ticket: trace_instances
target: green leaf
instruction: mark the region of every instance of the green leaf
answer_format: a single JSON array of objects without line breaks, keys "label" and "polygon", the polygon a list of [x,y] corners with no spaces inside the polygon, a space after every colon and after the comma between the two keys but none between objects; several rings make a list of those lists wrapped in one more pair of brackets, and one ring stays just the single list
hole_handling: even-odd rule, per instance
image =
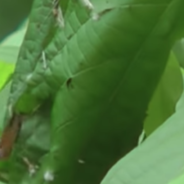
[{"label": "green leaf", "polygon": [[23,93],[27,87],[27,84],[32,75],[32,72],[36,69],[36,65],[39,64],[43,67],[43,61],[39,62],[37,61],[40,60],[42,54],[49,41],[52,40],[53,35],[55,32],[55,23],[56,19],[54,15],[53,14],[54,5],[53,0],[47,0],[37,1],[35,0],[33,4],[33,8],[31,12],[30,19],[24,40],[21,47],[18,58],[11,90],[12,88],[11,102],[15,105],[20,97]]},{"label": "green leaf", "polygon": [[180,68],[178,63],[173,53],[172,52],[169,58],[168,63],[161,79],[158,85],[150,102],[149,105],[147,114],[148,114],[144,122],[145,131],[147,136],[150,134],[175,112],[175,106],[182,93],[183,89],[183,80]]},{"label": "green leaf", "polygon": [[[183,161],[184,157],[183,153],[184,151],[183,142],[184,136],[183,131],[184,125],[183,121],[184,99],[184,92],[176,107],[176,113],[172,115],[169,119],[147,138],[140,146],[136,148],[131,152],[123,158],[116,164],[112,168],[108,173],[104,179],[101,184],[117,184],[121,183],[132,184],[132,183],[137,184],[149,183],[150,184],[179,184],[183,179],[183,171],[184,165]],[[182,175],[179,177],[177,176]]]},{"label": "green leaf", "polygon": [[[149,102],[165,68],[170,51],[176,39],[180,38],[184,25],[180,18],[183,14],[184,0],[175,1],[167,0],[150,0],[145,2],[141,0],[133,1],[118,1],[107,10],[107,6],[101,7],[98,20],[94,20],[86,9],[75,2],[70,1],[65,14],[65,25],[63,29],[52,26],[55,21],[52,16],[46,19],[53,9],[51,0],[35,0],[29,26],[19,56],[12,88],[14,102],[20,101],[24,94],[47,101],[50,96],[55,102],[49,106],[51,113],[49,120],[51,119],[51,131],[49,135],[51,139],[50,149],[48,153],[38,155],[37,160],[44,156],[40,162],[41,166],[35,177],[29,178],[29,183],[38,184],[44,183],[45,175],[50,172],[54,178],[54,183],[58,184],[62,182],[66,184],[76,183],[85,184],[98,184],[113,164],[137,145],[139,135],[143,128],[143,123]],[[19,153],[23,150],[21,142],[19,142],[12,158],[11,183],[25,183],[23,177],[27,178],[22,162],[15,162],[19,157]],[[46,66],[43,67],[43,50],[46,57]],[[30,149],[29,153],[35,153]],[[17,173],[25,173],[20,175]]]},{"label": "green leaf", "polygon": [[[44,175],[49,171],[54,174],[54,182],[59,183],[62,181],[67,184],[74,183],[99,183],[106,172],[115,162],[129,151],[136,146],[146,112],[149,101],[155,89],[164,70],[171,48],[181,29],[178,18],[182,13],[183,1],[150,1],[146,4],[142,4],[142,1],[131,2],[127,1],[126,5],[123,3],[101,14],[99,20],[95,21],[90,16],[86,16],[85,11],[75,6],[65,20],[66,25],[62,32],[56,31],[56,36],[48,46],[53,49],[48,56],[48,49],[45,54],[49,57],[48,68],[43,72],[39,73],[41,67],[40,63],[36,63],[37,67],[33,74],[37,74],[42,75],[42,79],[30,91],[36,96],[50,96],[47,94],[57,94],[53,108],[52,116],[51,145],[50,152],[42,162],[41,168],[35,178],[33,178],[32,183],[44,183]],[[82,13],[85,15],[84,20],[81,15]],[[166,20],[168,20],[168,24],[164,25]],[[54,46],[57,40],[58,46]],[[172,24],[176,25],[174,30]],[[19,67],[27,67],[21,65]]]}]

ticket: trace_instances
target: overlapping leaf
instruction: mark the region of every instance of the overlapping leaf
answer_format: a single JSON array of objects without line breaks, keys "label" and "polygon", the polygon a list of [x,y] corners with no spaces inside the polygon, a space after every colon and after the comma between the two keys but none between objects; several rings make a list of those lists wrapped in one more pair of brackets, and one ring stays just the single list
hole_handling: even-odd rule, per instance
[{"label": "overlapping leaf", "polygon": [[118,162],[109,172],[105,178],[102,182],[102,184],[125,184],[141,184],[145,183],[154,184],[178,184],[182,183],[183,179],[184,157],[183,153],[184,151],[183,142],[184,136],[183,131],[184,125],[183,121],[184,99],[184,93],[177,106],[176,113],[173,115],[158,129],[140,146],[135,149],[130,153]]},{"label": "overlapping leaf", "polygon": [[[52,122],[50,151],[41,163],[40,171],[30,181],[35,184],[40,183],[44,183],[44,177],[48,172],[54,175],[54,183],[61,183],[61,181],[66,184],[77,183],[83,184],[91,183],[95,184],[99,183],[107,171],[114,163],[134,147],[136,146],[140,132],[141,132],[148,104],[150,99],[166,65],[170,50],[176,38],[179,38],[183,32],[184,26],[180,18],[183,14],[184,1],[180,0],[162,0],[156,1],[150,0],[145,2],[144,0],[130,1],[114,1],[118,4],[104,6],[99,14],[99,18],[91,16],[80,6],[71,3],[67,8],[73,8],[65,17],[65,26],[62,30],[57,28],[53,33],[52,28],[53,18],[49,19],[43,27],[44,32],[40,34],[40,36],[37,41],[27,45],[30,38],[34,38],[39,31],[34,27],[40,20],[35,18],[40,15],[36,11],[38,5],[40,13],[46,7],[41,4],[48,3],[46,16],[51,9],[51,1],[47,0],[43,1],[35,1],[35,7],[32,14],[32,20],[38,21],[32,26],[31,22],[21,50],[13,88],[12,91],[16,98],[21,97],[22,93],[17,90],[22,84],[27,86],[26,79],[30,73],[34,83],[28,90],[29,95],[38,98],[46,99],[52,94],[55,99],[52,109],[51,124]],[[40,61],[40,56],[44,49],[48,63],[43,71],[43,65]],[[12,182],[21,183],[21,177],[13,177]],[[50,41],[44,44],[47,36],[52,30]],[[15,169],[12,169],[12,175],[14,175]],[[23,76],[24,80],[19,81]]]},{"label": "overlapping leaf", "polygon": [[182,93],[183,89],[183,81],[182,74],[180,69],[179,64],[175,57],[176,56],[172,53],[171,53],[165,70],[161,79],[149,104],[148,111],[147,110],[148,115],[145,120],[144,125],[145,131],[147,136],[150,134],[158,127],[163,123],[175,112],[175,108],[176,104]]}]

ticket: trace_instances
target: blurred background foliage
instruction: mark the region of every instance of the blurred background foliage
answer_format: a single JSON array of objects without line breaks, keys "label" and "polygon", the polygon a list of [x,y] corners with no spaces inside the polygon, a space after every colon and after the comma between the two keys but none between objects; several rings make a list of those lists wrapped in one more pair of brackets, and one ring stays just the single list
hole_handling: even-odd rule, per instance
[{"label": "blurred background foliage", "polygon": [[32,5],[33,0],[13,0],[15,1],[9,0],[0,0],[0,37],[0,41],[1,41],[7,37],[10,34],[20,28],[29,15]]}]

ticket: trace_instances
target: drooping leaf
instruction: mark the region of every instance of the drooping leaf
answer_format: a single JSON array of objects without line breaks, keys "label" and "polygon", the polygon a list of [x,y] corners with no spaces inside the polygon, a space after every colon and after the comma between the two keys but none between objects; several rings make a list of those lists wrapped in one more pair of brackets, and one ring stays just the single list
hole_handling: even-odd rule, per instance
[{"label": "drooping leaf", "polygon": [[[54,175],[54,183],[61,183],[61,181],[66,184],[76,183],[85,184],[89,183],[98,184],[101,180],[109,168],[119,159],[137,145],[139,135],[142,130],[143,122],[148,104],[165,68],[170,51],[175,40],[180,37],[183,30],[183,22],[179,18],[183,16],[183,8],[184,2],[180,0],[175,1],[169,0],[150,0],[146,2],[142,0],[132,1],[114,1],[117,3],[107,9],[107,6],[101,7],[101,11],[97,20],[90,16],[89,13],[75,2],[70,1],[71,4],[65,7],[72,9],[65,14],[65,28],[53,27],[53,16],[45,21],[40,15],[45,11],[44,18],[52,12],[52,2],[48,0],[36,0],[33,9],[27,33],[19,57],[12,89],[12,97],[17,100],[24,96],[24,92],[32,97],[46,99],[51,95],[55,99],[54,106],[50,105],[51,117],[51,140],[50,151],[41,162],[41,167],[36,176],[30,179],[29,183],[40,184],[45,182],[44,176],[49,172]],[[12,162],[11,177],[11,182],[24,183],[23,176],[17,175],[17,173],[23,173],[23,167],[20,162]],[[19,142],[12,158],[13,161],[18,160],[22,144]],[[46,57],[46,68],[43,64],[42,50]],[[42,33],[38,32],[38,27],[44,28]],[[28,87],[27,91],[22,90],[24,85]],[[36,36],[38,36],[37,40],[30,43]],[[36,83],[31,85],[29,82]],[[44,155],[39,155],[39,158]]]},{"label": "drooping leaf", "polygon": [[[171,47],[181,30],[180,23],[177,18],[181,16],[183,1],[150,1],[146,5],[127,1],[128,5],[122,4],[110,9],[100,16],[99,20],[95,21],[89,16],[82,22],[77,10],[72,12],[67,16],[65,28],[57,34],[56,38],[58,45],[54,46],[49,58],[48,68],[42,74],[42,79],[38,83],[39,85],[30,90],[34,95],[43,96],[50,96],[43,93],[49,94],[53,91],[58,94],[53,107],[52,122],[52,134],[51,151],[44,160],[40,171],[37,176],[33,179],[32,183],[44,183],[44,175],[48,170],[54,173],[55,177],[55,183],[59,183],[62,181],[65,183],[99,183],[102,178],[109,168],[122,156],[135,146],[136,146],[149,101],[165,67]],[[164,21],[169,19],[169,25],[165,26]],[[40,64],[37,64],[39,72]],[[173,24],[177,26],[172,29]],[[53,44],[53,40],[48,47]],[[42,89],[39,93],[38,89]]]}]

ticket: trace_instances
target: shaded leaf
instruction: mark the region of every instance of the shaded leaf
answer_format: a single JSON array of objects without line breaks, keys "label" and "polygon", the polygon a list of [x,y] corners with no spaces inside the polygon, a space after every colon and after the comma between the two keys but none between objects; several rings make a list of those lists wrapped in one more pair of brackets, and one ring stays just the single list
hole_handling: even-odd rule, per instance
[{"label": "shaded leaf", "polygon": [[[182,15],[180,7],[183,5],[183,1],[150,1],[150,4],[142,5],[130,2],[129,6],[123,4],[119,7],[115,7],[110,11],[102,16],[98,21],[94,21],[89,15],[86,21],[81,22],[74,12],[67,17],[68,23],[58,38],[59,42],[58,49],[63,51],[58,53],[53,49],[56,54],[50,55],[51,61],[48,65],[48,69],[43,73],[43,77],[39,86],[33,88],[34,94],[40,96],[53,91],[55,89],[57,96],[53,107],[52,120],[52,139],[50,152],[43,161],[41,169],[37,176],[33,179],[32,183],[44,183],[44,174],[50,171],[54,173],[54,182],[59,183],[62,181],[67,184],[74,183],[99,183],[109,168],[120,158],[137,145],[139,135],[142,129],[142,124],[149,101],[158,82],[164,70],[171,47],[180,32],[180,25],[177,17]],[[165,27],[164,23],[166,19],[169,19],[169,25]],[[43,90],[35,92],[34,90],[39,88]],[[78,160],[83,160],[85,164],[81,164]],[[171,28],[176,22],[176,28]],[[72,36],[66,37],[72,33],[75,32]]]},{"label": "shaded leaf", "polygon": [[25,179],[26,177],[26,182],[28,182],[29,183],[32,178],[31,171],[28,164],[24,161],[26,157],[33,166],[35,166],[35,172],[39,168],[42,157],[49,151],[50,145],[50,130],[51,126],[50,121],[50,110],[51,102],[46,102],[38,111],[30,116],[24,120],[22,130],[19,136],[19,139],[15,147],[14,151],[12,155],[8,161],[10,162],[9,165],[8,169],[9,177],[9,183],[12,184],[18,181],[19,182]]},{"label": "shaded leaf", "polygon": [[148,115],[145,120],[144,125],[145,123],[145,131],[148,136],[151,133],[175,112],[175,106],[182,93],[183,89],[183,80],[180,68],[178,63],[173,53],[172,52],[169,58],[168,63],[161,79],[149,104],[147,115],[148,113]]},{"label": "shaded leaf", "polygon": [[[169,119],[147,138],[142,144],[142,145],[136,148],[131,152],[123,158],[114,166],[112,168],[104,179],[101,184],[125,184],[141,184],[146,183],[153,184],[157,183],[158,184],[179,184],[183,179],[182,175],[184,166],[184,151],[183,142],[184,136],[183,131],[184,125],[183,121],[184,99],[184,94],[183,92],[181,99],[180,99],[176,109],[176,113],[172,115]],[[182,177],[178,177],[179,174]],[[174,180],[172,179],[178,178],[178,179]]]},{"label": "shaded leaf", "polygon": [[[75,2],[66,8],[74,9],[65,13],[65,26],[62,30],[53,26],[54,18],[50,17],[46,21],[40,16],[44,13],[44,19],[53,9],[51,0],[40,1],[36,0],[33,9],[25,39],[20,52],[12,88],[12,101],[17,102],[26,93],[32,98],[39,98],[46,101],[51,95],[54,99],[54,103],[49,106],[51,113],[51,131],[49,135],[51,138],[50,151],[39,155],[30,149],[29,154],[36,154],[38,159],[44,155],[40,169],[33,178],[29,178],[29,183],[40,184],[45,182],[44,176],[50,171],[54,176],[54,183],[79,184],[98,184],[113,164],[137,145],[139,135],[142,130],[143,122],[149,102],[165,68],[170,51],[176,39],[180,38],[184,25],[180,18],[183,14],[184,0],[174,1],[170,0],[148,1],[141,0],[135,1],[120,1],[108,11],[104,5],[104,13],[95,21],[86,10]],[[24,178],[25,170],[21,162],[13,162],[10,170],[11,182],[24,183]],[[14,161],[19,159],[23,144],[19,142],[12,158]],[[43,67],[41,55],[44,50],[48,64]],[[30,44],[30,39],[32,40],[39,35],[38,39]],[[43,33],[38,31],[38,27],[43,29]],[[21,177],[18,173],[24,173]]]}]

